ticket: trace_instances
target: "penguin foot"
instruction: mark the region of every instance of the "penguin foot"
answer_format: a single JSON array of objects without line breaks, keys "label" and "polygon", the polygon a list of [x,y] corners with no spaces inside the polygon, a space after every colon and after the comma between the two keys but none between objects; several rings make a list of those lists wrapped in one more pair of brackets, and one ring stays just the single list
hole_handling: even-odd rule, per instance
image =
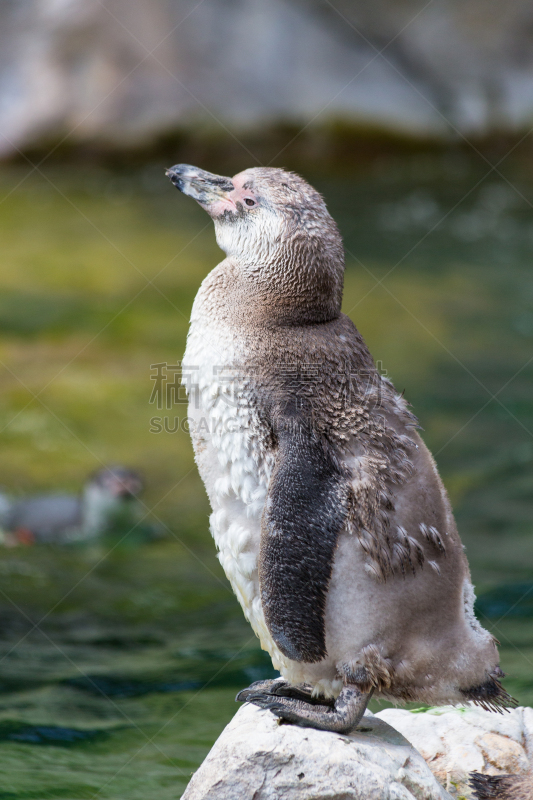
[{"label": "penguin foot", "polygon": [[301,701],[311,705],[326,705],[332,707],[334,706],[334,700],[327,699],[323,697],[314,697],[312,694],[312,686],[303,685],[293,686],[282,678],[272,680],[267,680],[257,681],[253,683],[247,688],[239,692],[235,698],[237,702],[254,702],[254,698],[267,696],[271,698],[282,697]]},{"label": "penguin foot", "polygon": [[275,694],[276,688],[289,687],[289,684],[282,678],[278,678],[276,679],[260,680],[253,683],[248,687],[240,691],[235,698],[236,702],[247,702],[252,695],[257,694]]},{"label": "penguin foot", "polygon": [[344,686],[333,706],[321,704],[314,704],[308,700],[296,699],[263,692],[253,692],[247,697],[247,701],[270,711],[276,716],[285,722],[301,726],[340,733],[349,733],[355,729],[360,722],[372,693],[364,693],[354,686]]}]

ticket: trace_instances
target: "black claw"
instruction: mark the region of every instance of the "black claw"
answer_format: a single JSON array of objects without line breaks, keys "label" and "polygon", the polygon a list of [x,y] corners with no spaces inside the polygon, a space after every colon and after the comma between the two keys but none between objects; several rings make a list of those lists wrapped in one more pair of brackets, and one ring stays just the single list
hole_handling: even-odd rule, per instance
[{"label": "black claw", "polygon": [[255,681],[238,693],[235,699],[235,703],[246,703],[251,694],[263,694],[268,691],[274,683],[274,681],[270,680],[268,681]]},{"label": "black claw", "polygon": [[273,696],[265,693],[258,693],[252,693],[246,698],[246,702],[253,704],[265,709],[269,709],[273,705],[278,705],[273,700]]},{"label": "black claw", "polygon": [[270,689],[274,689],[277,684],[283,686],[288,685],[281,682],[279,680],[260,680],[253,683],[248,687],[240,691],[235,698],[236,702],[249,702],[251,696],[257,694],[266,694],[270,693]]},{"label": "black claw", "polygon": [[278,717],[282,717],[287,710],[284,706],[280,704],[275,702],[270,702],[265,708]]}]

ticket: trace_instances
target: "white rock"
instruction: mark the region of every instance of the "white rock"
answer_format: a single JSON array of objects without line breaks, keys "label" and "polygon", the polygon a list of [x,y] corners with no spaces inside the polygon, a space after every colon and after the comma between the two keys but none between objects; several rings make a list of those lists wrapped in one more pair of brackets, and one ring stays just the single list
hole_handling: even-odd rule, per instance
[{"label": "white rock", "polygon": [[181,800],[285,800],[413,800],[449,800],[450,796],[438,783],[422,758],[399,733],[382,720],[367,712],[358,730],[348,736],[288,725],[281,725],[271,713],[248,704],[243,706],[223,732],[199,769],[193,776]]},{"label": "white rock", "polygon": [[379,712],[376,716],[400,731],[423,756],[434,775],[448,790],[453,797],[472,796],[468,785],[469,773],[473,771],[494,775],[505,774],[527,774],[533,759],[533,709],[520,707],[501,714],[490,712],[474,707],[455,707],[446,706],[415,713],[406,710],[388,709]]}]

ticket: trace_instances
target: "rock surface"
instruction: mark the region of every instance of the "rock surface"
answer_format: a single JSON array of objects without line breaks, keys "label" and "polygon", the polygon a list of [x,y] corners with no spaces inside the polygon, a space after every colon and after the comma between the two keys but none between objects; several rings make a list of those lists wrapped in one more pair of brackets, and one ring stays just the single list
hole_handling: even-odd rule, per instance
[{"label": "rock surface", "polygon": [[386,722],[404,735],[423,756],[434,775],[453,797],[472,797],[468,784],[468,774],[473,771],[491,775],[512,774],[527,774],[533,763],[533,709],[520,707],[500,715],[472,707],[463,708],[441,707],[418,713],[397,709],[385,709],[375,716]]},{"label": "rock surface", "polygon": [[367,712],[358,730],[348,736],[287,725],[280,725],[273,715],[252,705],[244,705],[225,729],[199,769],[193,776],[183,796],[183,800],[289,800],[448,800],[451,796],[439,785],[419,753],[415,751],[404,737],[382,720]]},{"label": "rock surface", "polygon": [[339,118],[412,135],[457,136],[516,130],[528,126],[533,118],[533,6],[529,0],[433,0],[334,0],[199,0],[4,0],[0,0],[0,154],[7,156],[35,144],[85,142],[124,147],[148,143],[171,129],[204,126],[224,134],[229,126],[232,134],[279,120],[314,125]]}]

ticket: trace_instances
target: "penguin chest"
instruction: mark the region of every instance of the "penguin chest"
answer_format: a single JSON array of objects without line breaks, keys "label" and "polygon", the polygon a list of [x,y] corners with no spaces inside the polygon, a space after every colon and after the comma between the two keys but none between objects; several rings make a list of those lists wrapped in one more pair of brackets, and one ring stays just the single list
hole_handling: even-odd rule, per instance
[{"label": "penguin chest", "polygon": [[184,361],[194,366],[195,373],[189,373],[189,425],[197,464],[212,506],[210,521],[211,531],[219,552],[219,559],[246,616],[265,647],[269,650],[271,638],[265,623],[260,599],[257,563],[259,553],[261,520],[271,469],[271,458],[262,445],[263,438],[255,410],[243,393],[241,379],[223,365],[232,363],[235,356],[230,342],[225,343],[222,336],[217,336],[214,354],[206,346],[205,338],[195,347],[195,337],[190,335]]},{"label": "penguin chest", "polygon": [[263,453],[259,452],[250,429],[254,422],[253,417],[239,409],[229,407],[222,402],[215,403],[212,391],[202,408],[198,426],[192,434],[197,463],[210,498],[212,509],[210,520],[211,532],[219,551],[218,558],[249,621],[263,643],[266,637],[270,638],[264,619],[260,598],[258,574],[258,558],[260,546],[261,520],[268,484]]}]

